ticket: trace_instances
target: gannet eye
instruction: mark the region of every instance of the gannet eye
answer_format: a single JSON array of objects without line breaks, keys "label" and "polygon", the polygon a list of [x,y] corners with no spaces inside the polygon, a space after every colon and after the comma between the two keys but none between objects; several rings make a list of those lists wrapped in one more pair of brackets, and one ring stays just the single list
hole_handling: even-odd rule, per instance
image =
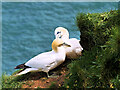
[{"label": "gannet eye", "polygon": [[62,38],[62,36],[58,37],[61,38]]},{"label": "gannet eye", "polygon": [[58,34],[62,32],[57,32],[57,34]]}]

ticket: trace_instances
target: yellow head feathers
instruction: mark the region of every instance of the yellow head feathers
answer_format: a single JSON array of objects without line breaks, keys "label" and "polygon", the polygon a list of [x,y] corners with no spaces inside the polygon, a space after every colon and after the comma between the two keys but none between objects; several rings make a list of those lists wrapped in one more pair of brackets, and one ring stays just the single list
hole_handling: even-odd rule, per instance
[{"label": "yellow head feathers", "polygon": [[56,37],[57,38],[61,38],[63,36],[67,36],[65,37],[69,38],[69,34],[68,30],[62,27],[59,27],[55,29],[55,33],[54,33]]},{"label": "yellow head feathers", "polygon": [[56,53],[58,51],[57,48],[64,45],[68,47],[69,47],[71,46],[63,42],[63,40],[58,38],[59,39],[55,39],[52,43],[52,48]]},{"label": "yellow head feathers", "polygon": [[57,47],[65,42],[62,41],[62,39],[55,39],[52,43],[52,49],[57,52]]}]

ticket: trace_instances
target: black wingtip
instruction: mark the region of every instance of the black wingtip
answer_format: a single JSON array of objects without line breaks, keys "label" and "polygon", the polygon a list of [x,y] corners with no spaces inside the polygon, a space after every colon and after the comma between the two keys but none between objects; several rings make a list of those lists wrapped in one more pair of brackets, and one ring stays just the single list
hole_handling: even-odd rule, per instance
[{"label": "black wingtip", "polygon": [[30,68],[30,67],[25,65],[25,63],[23,64],[21,64],[15,67],[14,69],[19,69],[26,68]]},{"label": "black wingtip", "polygon": [[13,69],[21,69],[25,67],[25,65],[23,64],[21,64],[17,66]]},{"label": "black wingtip", "polygon": [[16,67],[13,68],[16,69],[17,69],[17,65]]}]

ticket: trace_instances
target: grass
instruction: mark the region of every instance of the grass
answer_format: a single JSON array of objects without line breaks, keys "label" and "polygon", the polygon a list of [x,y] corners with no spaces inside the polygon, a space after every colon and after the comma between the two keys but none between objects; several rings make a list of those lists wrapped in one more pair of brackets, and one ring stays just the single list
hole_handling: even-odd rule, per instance
[{"label": "grass", "polygon": [[1,78],[2,84],[2,88],[21,88],[22,84],[24,83],[20,81],[18,81],[18,78],[14,76],[9,76],[5,74],[3,74]]}]

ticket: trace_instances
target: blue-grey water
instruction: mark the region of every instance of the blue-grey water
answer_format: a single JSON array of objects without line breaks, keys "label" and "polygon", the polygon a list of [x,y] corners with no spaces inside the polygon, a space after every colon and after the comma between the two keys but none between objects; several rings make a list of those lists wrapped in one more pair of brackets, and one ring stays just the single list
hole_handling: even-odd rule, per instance
[{"label": "blue-grey water", "polygon": [[51,44],[55,37],[54,36],[54,29],[59,26],[60,26],[64,27],[68,29],[70,34],[70,38],[75,38],[80,39],[80,33],[75,23],[75,18],[77,14],[77,13],[81,12],[88,13],[99,13],[108,11],[113,10],[117,10],[118,8],[118,3],[108,3],[102,2],[104,3],[99,3],[93,2],[95,3],[90,2],[86,3],[80,2],[28,2],[17,2],[11,3],[5,2],[3,3],[2,4],[2,70],[8,74],[11,74],[15,71],[14,68],[16,65],[21,64],[27,61],[36,55],[40,53],[45,52],[51,50]]}]

